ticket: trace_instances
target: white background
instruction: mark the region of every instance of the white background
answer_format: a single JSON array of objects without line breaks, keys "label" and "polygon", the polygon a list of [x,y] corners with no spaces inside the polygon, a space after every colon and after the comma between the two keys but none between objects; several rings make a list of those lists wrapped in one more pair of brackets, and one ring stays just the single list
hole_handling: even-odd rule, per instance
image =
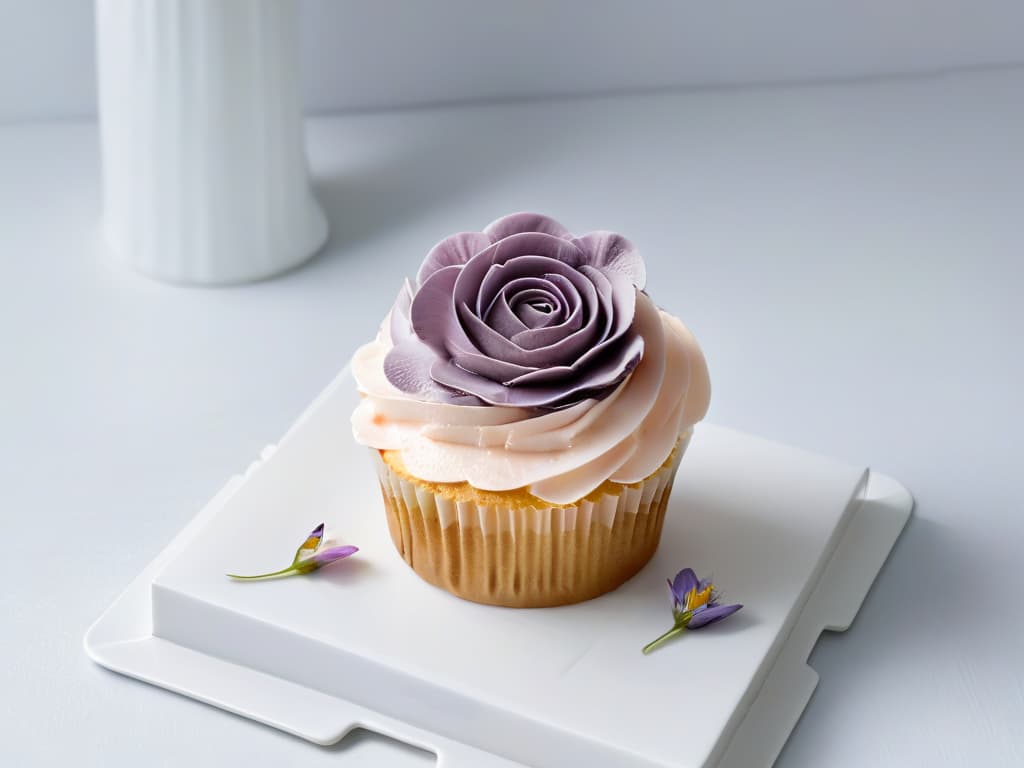
[{"label": "white background", "polygon": [[[312,113],[351,108],[647,88],[861,77],[1024,62],[1024,5],[1016,0],[790,0],[759,2],[675,0],[380,0],[303,0],[303,58],[306,104]],[[0,121],[91,115],[96,111],[91,0],[0,0]]]},{"label": "white background", "polygon": [[[81,652],[81,637],[89,624],[221,484],[280,434],[376,326],[400,282],[437,238],[521,208],[549,211],[574,229],[617,228],[637,242],[648,260],[651,293],[690,325],[706,349],[715,386],[711,420],[880,469],[904,482],[919,500],[914,517],[851,630],[823,638],[811,661],[822,681],[779,766],[1012,766],[1024,764],[1024,612],[1020,608],[1024,522],[1020,473],[1024,256],[1024,70],[990,71],[830,86],[744,89],[363,114],[309,121],[312,172],[332,225],[331,241],[312,263],[275,281],[225,290],[189,290],[154,283],[111,265],[98,238],[99,184],[95,127],[88,121],[38,122],[39,114],[82,114],[90,109],[86,3],[48,2],[3,5],[0,54],[22,63],[1,66],[4,102],[21,124],[0,126],[0,426],[0,659],[0,765],[302,765],[409,766],[430,762],[368,735],[328,751],[96,668]],[[899,25],[880,24],[877,59],[890,63],[912,49],[941,55],[942,65],[1009,57],[1019,28],[1007,6],[1000,23],[981,25],[982,12],[936,15],[917,3]],[[862,45],[820,47],[816,63],[845,60]],[[392,62],[406,89],[425,73]],[[765,26],[765,34],[805,29],[791,18]],[[522,70],[513,67],[496,81],[514,91]],[[310,84],[310,98],[332,89]]]}]

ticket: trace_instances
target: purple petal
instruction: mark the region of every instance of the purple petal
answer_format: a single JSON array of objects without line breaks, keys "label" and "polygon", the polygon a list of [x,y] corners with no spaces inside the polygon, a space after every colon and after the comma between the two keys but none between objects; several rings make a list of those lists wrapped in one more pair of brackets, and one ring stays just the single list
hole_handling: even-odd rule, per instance
[{"label": "purple petal", "polygon": [[464,265],[475,255],[489,246],[492,241],[486,234],[477,232],[461,232],[447,237],[434,246],[428,254],[421,266],[417,276],[418,283],[422,285],[435,272],[445,267]]},{"label": "purple petal", "polygon": [[521,289],[517,286],[510,286],[503,287],[503,293],[512,294],[508,304],[526,325],[531,328],[544,327],[562,318],[565,308],[562,300],[552,289],[545,287],[538,287]]},{"label": "purple petal", "polygon": [[483,230],[494,241],[519,233],[530,232],[539,232],[566,239],[572,238],[572,234],[557,221],[549,217],[539,214],[527,212],[520,212],[504,216],[494,221]]},{"label": "purple petal", "polygon": [[568,282],[562,276],[545,275],[541,276],[530,276],[513,279],[501,286],[481,316],[488,320],[492,312],[496,309],[498,304],[504,303],[511,312],[513,301],[518,301],[520,296],[532,289],[550,294],[549,299],[554,301],[562,310],[563,315],[566,307],[570,306],[572,302],[562,290]]},{"label": "purple petal", "polygon": [[522,319],[513,311],[504,294],[499,294],[491,305],[485,317],[485,323],[506,338],[511,339],[517,334],[528,329]]},{"label": "purple petal", "polygon": [[673,604],[672,610],[674,615],[679,614],[684,609],[685,605],[684,606],[685,601],[680,599],[675,590],[672,580],[668,579],[666,581]]},{"label": "purple petal", "polygon": [[330,563],[347,557],[359,551],[358,547],[347,545],[327,548],[313,555],[312,559],[317,565],[321,567]]},{"label": "purple petal", "polygon": [[717,622],[731,615],[743,607],[740,603],[732,605],[718,605],[705,608],[694,613],[690,621],[687,626],[688,629],[698,629]]},{"label": "purple petal", "polygon": [[[583,306],[578,304],[567,319],[562,324],[531,328],[520,332],[510,337],[513,342],[524,349],[532,350],[549,347],[571,337],[583,329]],[[589,329],[585,332],[590,336]]]},{"label": "purple petal", "polygon": [[596,358],[600,356],[611,342],[605,341],[590,350],[575,362],[567,366],[551,366],[523,374],[507,382],[512,386],[531,386],[551,382],[559,382],[579,377],[572,391],[578,392],[609,387],[625,378],[640,363],[645,345],[644,339],[638,336],[634,336],[626,342],[621,350],[597,363]]},{"label": "purple petal", "polygon": [[557,278],[563,282],[557,284],[552,281],[552,275],[546,274],[535,276],[527,276],[513,279],[500,286],[484,313],[484,317],[490,312],[494,304],[504,297],[508,303],[520,293],[529,289],[536,289],[549,292],[556,298],[558,303],[563,306],[569,303],[561,288],[565,283],[564,278]]},{"label": "purple petal", "polygon": [[[434,380],[448,387],[473,394],[486,403],[493,405],[502,405],[525,408],[540,407],[554,408],[571,403],[597,390],[610,388],[617,380],[609,374],[609,366],[620,367],[617,362],[605,365],[592,376],[588,376],[570,385],[560,381],[538,386],[515,386],[510,381],[508,386],[473,374],[447,361],[436,361],[430,370]],[[635,366],[642,352],[644,340],[637,338],[639,350],[631,363],[627,362],[619,379],[624,378]]]},{"label": "purple petal", "polygon": [[[457,315],[467,336],[470,340],[470,344],[461,346],[460,351],[466,347],[477,349],[484,357],[494,360],[529,367],[529,371],[537,370],[528,350],[524,350],[492,328],[474,314],[464,302],[457,309]],[[458,352],[453,349],[451,355],[454,360]],[[490,374],[481,371],[481,374],[491,378]],[[494,378],[498,378],[501,374],[496,374]]]},{"label": "purple petal", "polygon": [[[546,327],[564,321],[566,300],[559,288],[550,281],[542,277],[526,277],[513,280],[506,284],[490,304],[483,317],[485,323],[510,340],[515,334],[537,327]],[[542,304],[547,305],[551,311],[543,312],[535,307]],[[529,325],[527,319],[534,324]]]},{"label": "purple petal", "polygon": [[[482,315],[488,304],[494,300],[502,286],[510,280],[551,272],[565,273],[584,263],[584,253],[566,240],[560,240],[542,232],[520,232],[498,242],[476,255],[463,269],[456,287],[456,298],[474,307],[476,313]],[[562,269],[549,265],[544,269],[538,268],[537,262],[533,262],[530,270],[523,267],[516,268],[502,280],[484,283],[488,271],[498,264],[503,264],[521,257],[537,258],[544,257],[557,261],[571,269]]]},{"label": "purple petal", "polygon": [[596,231],[571,241],[586,254],[586,263],[610,271],[622,274],[641,290],[645,287],[646,279],[645,264],[639,252],[628,239],[616,233],[607,231]]},{"label": "purple petal", "polygon": [[435,381],[431,375],[431,367],[437,359],[437,354],[412,334],[410,338],[388,351],[383,364],[385,376],[393,386],[424,401],[463,405],[483,405],[479,398],[461,391],[453,390]]},{"label": "purple petal", "polygon": [[[580,321],[578,331],[566,328],[564,333],[555,333],[542,344],[532,340],[520,345],[517,336],[512,339],[487,331],[483,322],[470,318],[461,310],[459,315],[472,342],[488,355],[539,368],[561,366],[555,378],[565,375],[565,366],[572,366],[603,340],[601,324],[605,324],[596,289],[589,275],[568,265],[547,257],[529,255],[511,259],[505,264],[491,267],[487,277],[497,274],[509,282],[541,274],[553,293],[557,292],[564,297],[571,312],[581,303],[589,319],[601,314],[601,323]],[[475,263],[466,267],[456,286],[456,293],[458,300],[472,306],[472,296],[460,293],[463,277],[476,267]],[[624,304],[629,305],[635,302],[635,289],[627,282],[630,296],[623,299]],[[629,316],[623,320],[628,325],[632,320],[632,309],[627,309]],[[590,357],[596,357],[604,348],[600,348]]]},{"label": "purple petal", "polygon": [[391,338],[393,344],[397,344],[407,339],[412,335],[412,331],[409,318],[411,305],[413,298],[413,292],[412,287],[408,280],[405,280],[391,310],[389,322],[389,330]]},{"label": "purple petal", "polygon": [[416,337],[412,337],[397,344],[386,354],[383,365],[385,375],[389,382],[398,389],[421,399],[432,401],[438,399],[431,396],[437,387],[430,375],[430,368],[436,358],[436,353]]},{"label": "purple petal", "polygon": [[[461,368],[494,381],[502,382],[535,372],[538,368],[518,362],[525,358],[526,354],[508,342],[513,349],[517,349],[519,354],[515,355],[494,356],[489,353],[485,354],[467,349],[453,349],[450,356],[452,361]],[[484,330],[493,335],[494,339],[504,339],[492,330],[482,326]],[[479,323],[481,322],[467,313],[467,318]]]},{"label": "purple petal", "polygon": [[410,317],[413,330],[422,341],[439,355],[447,356],[446,340],[453,340],[463,335],[456,315],[453,300],[453,290],[463,269],[454,265],[442,268],[430,275],[415,296],[411,306]]},{"label": "purple petal", "polygon": [[683,568],[675,577],[671,584],[671,589],[675,597],[680,603],[685,605],[686,597],[691,590],[698,588],[699,584],[698,578],[693,570],[689,568]]},{"label": "purple petal", "polygon": [[[596,306],[596,291],[591,283],[585,280],[578,283],[583,289],[582,295],[574,282],[562,275],[545,275],[545,282],[549,289],[561,298],[561,319],[557,322],[552,322],[528,329],[508,338],[524,349],[532,350],[551,346],[564,340],[578,338],[573,335],[581,331],[586,338],[582,348],[592,347],[592,342],[597,340],[596,324],[590,324],[584,330],[584,323],[592,314]],[[552,349],[552,357],[556,358],[561,357],[561,353]]]},{"label": "purple petal", "polygon": [[430,374],[435,381],[449,388],[473,394],[485,403],[492,405],[511,405],[511,390],[499,382],[476,374],[462,368],[448,360],[435,359],[430,370]]},{"label": "purple petal", "polygon": [[[487,307],[505,284],[514,278],[542,276],[547,273],[563,274],[567,276],[584,263],[584,254],[570,242],[540,233],[521,233],[505,238],[486,249],[465,266],[456,287],[456,297],[474,307],[478,315],[483,315]],[[494,275],[489,273],[500,264],[510,269],[509,273]],[[529,259],[524,264],[512,265],[522,259]],[[558,265],[548,264],[539,259],[550,260]]]}]

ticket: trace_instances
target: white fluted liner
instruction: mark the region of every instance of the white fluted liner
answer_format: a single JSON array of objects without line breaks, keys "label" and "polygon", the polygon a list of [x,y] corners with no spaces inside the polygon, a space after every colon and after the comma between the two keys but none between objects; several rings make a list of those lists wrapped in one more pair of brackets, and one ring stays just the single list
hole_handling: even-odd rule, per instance
[{"label": "white fluted liner", "polygon": [[321,246],[327,235],[327,221],[310,189],[298,90],[296,0],[96,0],[101,135],[104,178],[104,231],[114,254],[142,272],[167,281],[208,284],[240,282],[269,276],[301,263]]},{"label": "white fluted liner", "polygon": [[683,435],[671,458],[656,472],[637,485],[617,485],[616,490],[569,505],[523,505],[521,495],[511,493],[506,504],[497,493],[494,503],[479,502],[452,488],[434,494],[429,485],[407,478],[392,469],[375,449],[371,452],[380,483],[393,542],[405,561],[425,580],[466,599],[500,605],[530,607],[565,604],[588,599],[614,589],[637,572],[655,552],[675,474],[691,435]]}]

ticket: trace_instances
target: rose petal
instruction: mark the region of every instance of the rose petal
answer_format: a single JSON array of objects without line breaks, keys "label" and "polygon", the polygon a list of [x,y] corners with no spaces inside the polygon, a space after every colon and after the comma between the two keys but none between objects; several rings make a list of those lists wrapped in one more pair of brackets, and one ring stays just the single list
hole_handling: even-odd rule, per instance
[{"label": "rose petal", "polygon": [[[481,314],[472,311],[472,307],[489,306],[492,300],[483,293],[475,294],[473,280],[480,272],[481,268],[487,269],[486,277],[490,279],[496,296],[502,285],[521,278],[542,277],[549,281],[551,275],[561,275],[579,291],[595,293],[588,277],[565,263],[544,255],[527,255],[511,258],[505,263],[487,264],[482,253],[462,269],[455,282],[453,294],[458,310],[457,315],[470,345],[491,356],[505,359],[518,364],[539,366],[569,362],[565,357],[525,357],[522,350],[480,319]],[[431,288],[439,271],[431,278],[421,291]],[[419,296],[413,304],[414,327],[418,328],[415,318]]]},{"label": "rose petal", "polygon": [[565,298],[550,282],[541,277],[527,277],[510,281],[499,292],[482,317],[485,323],[507,338],[529,328],[523,317],[534,318],[529,312],[529,302],[545,302],[553,308],[549,313],[536,312],[537,320],[543,325],[550,325],[560,321],[564,313]]},{"label": "rose petal", "polygon": [[412,335],[412,331],[409,318],[411,305],[413,299],[414,291],[410,281],[406,278],[389,315],[389,331],[392,342],[396,344],[407,339]]},{"label": "rose petal", "polygon": [[450,358],[456,365],[470,372],[487,378],[493,381],[502,382],[537,371],[536,367],[519,364],[500,357],[496,357],[465,349],[453,349]]},{"label": "rose petal", "polygon": [[[616,306],[613,297],[613,284],[606,274],[589,266],[580,267],[580,272],[585,275],[594,286],[596,292],[598,309],[596,317],[601,321],[599,338],[604,339],[609,336],[615,316]],[[625,320],[632,321],[632,314]],[[632,291],[627,291],[628,296]]]},{"label": "rose petal", "polygon": [[419,399],[434,402],[464,402],[465,398],[445,391],[436,383],[430,373],[432,364],[437,358],[436,353],[417,338],[413,337],[393,347],[386,355],[383,362],[384,373],[387,379],[394,387]]},{"label": "rose petal", "polygon": [[561,320],[565,309],[561,300],[553,291],[545,288],[530,288],[517,291],[515,287],[507,286],[502,292],[509,292],[516,291],[509,301],[509,305],[521,320],[531,328],[545,327]]},{"label": "rose petal", "polygon": [[528,366],[533,369],[537,368],[532,359],[529,351],[523,349],[488,325],[474,314],[465,303],[458,305],[457,316],[462,325],[464,332],[470,341],[470,345],[463,345],[463,349],[470,351],[476,350],[489,357],[519,365]]},{"label": "rose petal", "polygon": [[484,232],[494,241],[519,233],[530,232],[539,232],[567,239],[573,236],[557,221],[549,217],[539,214],[527,212],[518,212],[501,217],[485,227]]},{"label": "rose petal", "polygon": [[510,281],[501,286],[494,297],[480,316],[486,320],[497,302],[504,300],[508,304],[514,293],[532,286],[549,292],[556,297],[563,309],[570,306],[574,303],[570,294],[565,293],[563,287],[569,282],[559,275],[557,281],[552,279],[552,274],[542,276],[517,278]]},{"label": "rose petal", "polygon": [[[622,351],[596,362],[589,358],[589,353],[571,366],[551,366],[526,373],[506,382],[509,387],[519,388],[558,389],[560,385],[568,395],[608,388],[621,381],[639,364],[644,348],[644,339],[638,336],[629,339]],[[572,387],[566,387],[566,382],[572,382]],[[513,400],[509,403],[519,404]]]},{"label": "rose petal", "polygon": [[[589,349],[569,366],[549,366],[509,383],[513,385],[534,384],[589,374],[598,361],[611,347],[617,346],[621,340],[625,345],[622,350],[601,364],[602,378],[620,376],[638,363],[638,356],[643,348],[642,340],[636,338],[633,326],[636,298],[636,290],[623,276],[615,275],[610,280],[621,283],[612,293],[614,306],[612,327],[607,338]],[[592,270],[588,266],[580,271]]]},{"label": "rose petal", "polygon": [[[553,291],[558,291],[564,299],[564,305],[572,309],[562,322],[539,328],[527,329],[509,338],[520,347],[531,350],[552,345],[582,329],[585,321],[590,315],[596,305],[596,292],[592,285],[585,281],[580,284],[585,288],[583,297],[573,283],[562,275],[546,275],[547,283]],[[589,340],[596,336],[595,327],[590,327],[584,332]]]},{"label": "rose petal", "polygon": [[522,319],[515,314],[503,294],[499,294],[492,303],[485,316],[485,323],[506,338],[512,339],[517,333],[529,330]]},{"label": "rose petal", "polygon": [[[544,345],[521,346],[486,328],[486,324],[460,312],[459,317],[471,342],[488,355],[504,358],[520,364],[541,368],[557,365],[569,365],[601,341],[603,328],[611,326],[611,319],[606,320],[592,277],[583,272],[557,260],[542,256],[527,255],[510,259],[507,263],[491,266],[487,276],[494,274],[509,281],[541,273],[554,291],[558,287],[567,301],[567,306],[575,307],[578,302],[583,304],[587,319],[581,320],[580,329],[574,333],[569,328],[562,339],[557,333]],[[472,295],[464,296],[459,293],[461,282],[467,271],[476,268],[476,260],[465,268],[456,285],[456,298],[472,306]],[[623,285],[628,286],[625,304],[629,305],[629,295],[636,293],[628,281],[622,280]],[[596,273],[599,280],[611,290],[610,284],[605,276]],[[629,315],[623,319],[628,323],[632,321],[632,310],[628,309]],[[608,310],[614,310],[614,303],[608,298]],[[596,316],[602,317],[600,322],[589,321]]]},{"label": "rose petal", "polygon": [[418,337],[441,357],[447,357],[453,346],[471,350],[475,349],[475,345],[469,340],[458,319],[453,301],[454,290],[458,280],[464,269],[456,266],[448,266],[434,272],[421,287],[413,300],[410,313],[412,328]]},{"label": "rose petal", "polygon": [[[510,390],[501,383],[465,370],[452,362],[448,360],[435,359],[430,370],[430,374],[434,381],[447,387],[473,394],[484,402],[493,405],[513,405],[509,397]],[[531,407],[527,404],[516,403],[519,407]]]},{"label": "rose petal", "polygon": [[542,329],[554,319],[551,312],[545,312],[534,307],[527,303],[520,303],[516,310],[521,320],[531,329]]},{"label": "rose petal", "polygon": [[465,264],[475,255],[489,246],[492,241],[486,234],[475,232],[460,232],[445,238],[435,245],[428,253],[418,272],[417,280],[420,285],[424,284],[429,277],[440,269],[450,266],[460,266]]},{"label": "rose petal", "polygon": [[571,345],[574,334],[583,327],[583,310],[582,305],[577,305],[570,317],[562,324],[528,329],[520,332],[510,337],[511,341],[520,347],[527,350],[535,350],[554,345],[561,341],[568,339]]},{"label": "rose petal", "polygon": [[[353,356],[352,371],[360,393],[371,396],[375,404],[374,415],[379,412],[392,419],[403,420],[413,419],[420,410],[420,401],[428,401],[440,407],[439,416],[453,423],[460,423],[459,416],[463,414],[475,423],[501,423],[515,421],[529,415],[523,409],[503,409],[485,405],[477,398],[445,387],[433,381],[429,374],[430,364],[437,356],[413,334],[396,349],[383,332],[373,341],[360,347]],[[388,378],[388,370],[404,386],[400,387]]]},{"label": "rose petal", "polygon": [[[479,254],[466,265],[457,287],[457,298],[473,306],[478,316],[483,316],[484,312],[504,285],[514,278],[542,276],[546,273],[567,274],[576,270],[583,262],[584,257],[581,251],[567,241],[539,233],[524,233],[511,236],[494,244]],[[561,267],[549,266],[545,269],[536,261],[527,262],[530,266],[521,266],[509,272],[495,271],[498,266],[509,268],[521,259],[538,259],[543,258],[557,262]]]},{"label": "rose petal", "polygon": [[572,240],[584,253],[588,264],[625,275],[637,288],[644,289],[646,281],[646,271],[644,262],[639,252],[629,240],[617,233],[606,231],[596,231]]}]

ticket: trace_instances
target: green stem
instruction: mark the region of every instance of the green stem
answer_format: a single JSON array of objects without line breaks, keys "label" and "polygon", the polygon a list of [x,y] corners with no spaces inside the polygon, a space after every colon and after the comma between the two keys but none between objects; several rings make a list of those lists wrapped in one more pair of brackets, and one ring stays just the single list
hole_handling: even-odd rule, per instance
[{"label": "green stem", "polygon": [[669,639],[682,634],[685,630],[685,626],[676,625],[643,647],[643,653],[647,655],[660,646]]},{"label": "green stem", "polygon": [[262,574],[249,576],[245,576],[233,574],[225,574],[230,578],[238,580],[260,580],[276,578],[301,572],[293,564],[283,569],[273,572]]}]

